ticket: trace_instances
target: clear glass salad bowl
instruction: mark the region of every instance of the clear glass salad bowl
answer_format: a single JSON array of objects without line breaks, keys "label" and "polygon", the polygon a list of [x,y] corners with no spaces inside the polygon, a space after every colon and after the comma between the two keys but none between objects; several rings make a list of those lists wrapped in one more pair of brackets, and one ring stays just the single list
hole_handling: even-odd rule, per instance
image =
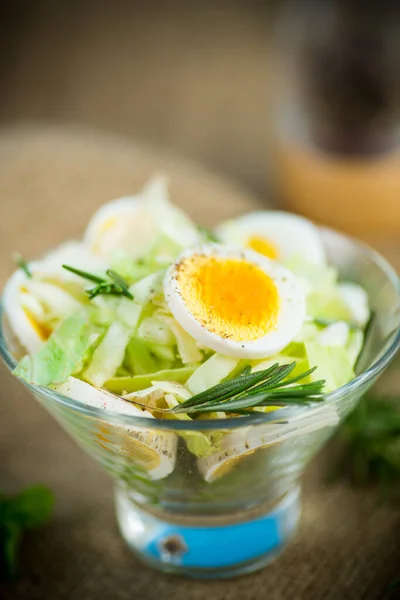
[{"label": "clear glass salad bowl", "polygon": [[[400,302],[397,275],[382,257],[367,247],[347,237],[324,229],[322,235],[330,263],[338,268],[341,278],[361,284],[368,293],[373,316],[357,367],[357,376],[349,383],[329,394],[320,403],[299,407],[292,406],[269,414],[259,413],[247,417],[190,421],[150,419],[121,415],[105,410],[92,408],[52,390],[26,384],[32,393],[89,454],[101,463],[115,482],[117,518],[122,535],[134,552],[150,565],[161,570],[197,577],[227,577],[251,571],[269,563],[282,551],[297,529],[300,513],[300,479],[308,463],[352,409],[362,395],[384,370],[398,349],[400,341],[399,314]],[[187,449],[203,434],[220,441],[222,467],[215,469],[213,481],[206,481],[201,459]],[[11,352],[12,340],[2,319],[0,350],[7,365],[12,369],[17,364]],[[150,474],[164,454],[174,465],[172,472],[158,478]],[[223,454],[240,445],[246,448],[229,461],[222,460]],[[163,450],[149,453],[149,445]]]}]

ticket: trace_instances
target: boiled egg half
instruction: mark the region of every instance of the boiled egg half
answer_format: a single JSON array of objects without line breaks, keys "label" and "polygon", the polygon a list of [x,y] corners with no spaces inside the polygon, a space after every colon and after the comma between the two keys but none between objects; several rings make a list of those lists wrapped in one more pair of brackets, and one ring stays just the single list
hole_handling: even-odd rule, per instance
[{"label": "boiled egg half", "polygon": [[173,315],[180,325],[201,345],[226,355],[244,358],[263,358],[279,353],[295,336],[303,323],[306,307],[304,294],[295,276],[287,269],[278,263],[256,252],[212,244],[207,244],[183,253],[167,271],[164,282],[165,299]]},{"label": "boiled egg half", "polygon": [[62,263],[79,264],[81,268],[93,272],[101,272],[106,268],[103,261],[89,253],[86,247],[80,242],[71,241],[61,245],[42,259],[28,264],[31,278],[21,269],[16,270],[6,283],[3,294],[3,304],[5,313],[9,323],[19,342],[30,354],[37,352],[50,335],[58,320],[66,318],[80,308],[80,304],[69,290],[69,284],[82,281],[79,277],[62,268]]},{"label": "boiled egg half", "polygon": [[277,211],[256,211],[226,222],[219,226],[216,231],[218,238],[224,243],[234,244],[257,252],[272,259],[283,262],[298,258],[310,264],[317,265],[324,265],[326,261],[324,248],[318,228],[310,221],[302,217],[289,213]]},{"label": "boiled egg half", "polygon": [[117,251],[125,253],[133,258],[138,258],[150,251],[154,244],[166,239],[181,248],[199,243],[200,234],[197,228],[185,214],[177,207],[171,204],[168,197],[167,180],[163,177],[154,177],[138,195],[122,197],[105,204],[94,214],[87,227],[84,238],[91,252],[97,255],[109,258]]}]

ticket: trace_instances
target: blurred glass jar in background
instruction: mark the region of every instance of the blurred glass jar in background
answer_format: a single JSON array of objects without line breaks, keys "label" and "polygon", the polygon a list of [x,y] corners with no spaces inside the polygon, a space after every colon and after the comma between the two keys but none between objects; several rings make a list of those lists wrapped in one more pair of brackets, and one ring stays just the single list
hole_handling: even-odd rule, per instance
[{"label": "blurred glass jar in background", "polygon": [[373,3],[357,0],[317,0],[313,2],[286,3],[277,18],[275,54],[277,79],[274,88],[277,93],[274,116],[274,144],[273,151],[275,184],[277,195],[287,208],[304,214],[324,224],[347,231],[371,241],[380,236],[395,238],[400,232],[400,119],[399,115],[400,77],[400,2],[396,0],[383,0]]}]

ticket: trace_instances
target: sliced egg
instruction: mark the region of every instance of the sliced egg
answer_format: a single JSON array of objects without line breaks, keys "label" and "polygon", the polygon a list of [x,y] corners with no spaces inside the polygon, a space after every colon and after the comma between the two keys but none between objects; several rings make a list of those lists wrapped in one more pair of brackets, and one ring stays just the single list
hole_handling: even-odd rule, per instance
[{"label": "sliced egg", "polygon": [[3,294],[3,302],[5,313],[11,328],[21,345],[32,355],[39,350],[45,340],[49,337],[51,330],[43,324],[44,310],[41,304],[27,290],[26,285],[28,278],[22,270],[18,270],[10,277],[5,286]]},{"label": "sliced egg", "polygon": [[294,275],[280,264],[252,251],[209,244],[186,252],[168,269],[164,282],[164,291],[167,303],[173,315],[183,329],[201,344],[224,355],[245,358],[264,358],[280,352],[297,334],[304,320],[306,307],[304,295]]},{"label": "sliced egg", "polygon": [[315,409],[308,414],[292,419],[286,423],[248,427],[226,434],[221,442],[219,451],[207,457],[197,459],[198,469],[207,482],[213,482],[232,471],[237,464],[260,449],[265,448],[297,436],[304,436],[326,427],[336,427],[339,421],[339,416],[335,407],[331,405],[325,405]]},{"label": "sliced egg", "polygon": [[102,206],[94,215],[91,219],[85,233],[85,239],[91,251],[96,255],[105,256],[109,257],[113,251],[117,249],[126,251],[131,254],[136,245],[135,241],[143,241],[145,245],[145,250],[148,245],[145,238],[152,233],[152,223],[150,218],[142,213],[139,196],[125,196],[107,203]]},{"label": "sliced egg", "polygon": [[[102,447],[113,452],[117,451],[123,456],[131,460],[147,472],[151,478],[155,480],[167,477],[174,469],[176,458],[178,439],[176,434],[167,431],[133,427],[120,425],[116,426],[101,420],[101,426],[96,434],[96,441]],[[153,415],[149,412],[141,410],[129,402],[118,397],[107,391],[98,389],[85,382],[70,376],[66,382],[53,388],[58,392],[91,407],[108,410],[123,415],[153,419]]]},{"label": "sliced egg", "polygon": [[68,317],[80,308],[80,304],[68,290],[68,282],[78,281],[82,284],[82,279],[64,269],[61,265],[65,263],[95,272],[104,270],[103,261],[89,253],[86,247],[80,242],[67,242],[48,254],[43,259],[29,263],[29,269],[33,276],[29,278],[23,270],[18,270],[10,277],[5,286],[3,296],[4,310],[11,328],[22,346],[31,354],[35,353],[49,337],[55,324],[60,320]]},{"label": "sliced egg", "polygon": [[197,228],[183,212],[169,202],[166,179],[162,177],[157,177],[150,181],[139,195],[123,197],[112,201],[102,206],[91,219],[85,233],[85,240],[92,252],[98,255],[110,258],[115,251],[122,251],[134,258],[145,255],[163,235],[180,248],[198,243],[200,236]]},{"label": "sliced egg", "polygon": [[253,250],[272,259],[283,262],[298,258],[310,264],[319,265],[324,265],[326,261],[325,252],[318,228],[310,221],[302,217],[289,213],[277,211],[257,211],[227,222],[218,227],[216,234],[223,243],[230,243]]}]

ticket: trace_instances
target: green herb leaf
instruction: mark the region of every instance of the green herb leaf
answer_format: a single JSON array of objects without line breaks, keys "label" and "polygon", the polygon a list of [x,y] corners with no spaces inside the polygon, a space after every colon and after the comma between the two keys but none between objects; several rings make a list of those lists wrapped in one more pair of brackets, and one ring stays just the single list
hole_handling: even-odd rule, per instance
[{"label": "green herb leaf", "polygon": [[63,264],[62,267],[80,277],[93,282],[100,284],[105,282],[106,280],[105,279],[98,276],[81,270],[68,265]]},{"label": "green herb leaf", "polygon": [[18,266],[25,274],[28,278],[32,278],[32,274],[27,263],[20,254],[15,254],[14,256],[14,260]]},{"label": "green herb leaf", "polygon": [[0,496],[0,570],[1,578],[5,579],[9,579],[15,576],[17,568],[17,554],[21,538],[24,530],[42,526],[51,516],[54,504],[54,495],[48,488],[42,485],[34,485],[17,495],[11,496]]},{"label": "green herb leaf", "polygon": [[295,385],[299,381],[303,380],[314,371],[316,367],[308,370],[294,377],[287,379],[298,363],[294,362],[287,365],[281,365],[277,363],[265,370],[254,373],[248,373],[248,368],[235,378],[219,384],[201,393],[196,395],[170,410],[176,414],[184,413],[189,414],[195,414],[218,411],[230,412],[241,411],[246,411],[257,406],[283,406],[289,404],[302,404],[321,400],[325,381],[323,380]]},{"label": "green herb leaf", "polygon": [[133,296],[129,291],[127,282],[117,273],[110,269],[107,272],[107,274],[115,283],[120,289],[121,287],[121,293],[131,300],[133,300]]},{"label": "green herb leaf", "polygon": [[112,269],[107,270],[107,274],[108,280],[91,273],[86,272],[71,266],[63,264],[63,268],[85,279],[98,284],[93,288],[86,290],[86,293],[90,300],[99,295],[114,295],[118,296],[122,295],[131,300],[134,299],[128,288],[128,284],[123,277]]},{"label": "green herb leaf", "polygon": [[84,316],[79,313],[68,318],[57,328],[39,351],[32,356],[26,356],[22,358],[14,372],[16,376],[38,385],[46,386],[50,384],[63,383],[78,368],[91,344],[89,327]]},{"label": "green herb leaf", "polygon": [[[194,406],[210,402],[211,401],[220,401],[251,388],[251,387],[267,378],[271,374],[275,372],[280,365],[277,363],[267,369],[259,372],[247,375],[243,375],[243,373],[237,377],[216,385],[192,397],[174,409],[177,413],[179,409],[188,408]],[[182,410],[181,412],[186,412]]]},{"label": "green herb leaf", "polygon": [[14,578],[17,571],[17,555],[22,532],[21,528],[17,523],[11,522],[0,523],[0,579],[5,580],[9,580]]},{"label": "green herb leaf", "polygon": [[213,231],[203,226],[199,225],[197,225],[198,231],[204,236],[207,241],[216,243],[220,242],[220,239],[215,235]]},{"label": "green herb leaf", "polygon": [[18,495],[8,500],[3,500],[6,504],[6,510],[9,519],[14,521],[24,528],[35,528],[44,524],[51,516],[54,504],[54,495],[48,488],[42,485],[33,485],[22,492]]}]

